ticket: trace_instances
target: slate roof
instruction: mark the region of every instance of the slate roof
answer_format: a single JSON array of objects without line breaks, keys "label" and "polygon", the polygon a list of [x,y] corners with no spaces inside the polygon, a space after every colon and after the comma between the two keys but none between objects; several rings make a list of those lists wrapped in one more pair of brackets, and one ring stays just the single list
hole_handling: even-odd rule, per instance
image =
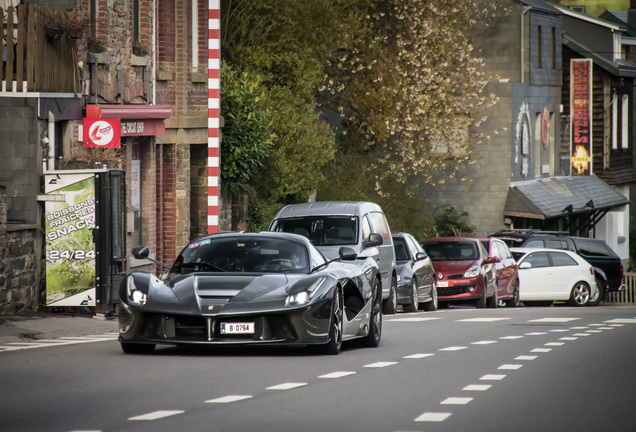
[{"label": "slate roof", "polygon": [[[571,205],[574,214],[593,210],[606,209],[629,204],[630,201],[596,176],[559,176],[542,179],[511,183],[503,215],[539,219],[548,219],[562,216],[567,212],[566,208]],[[593,203],[593,207],[586,206],[590,199]]]}]

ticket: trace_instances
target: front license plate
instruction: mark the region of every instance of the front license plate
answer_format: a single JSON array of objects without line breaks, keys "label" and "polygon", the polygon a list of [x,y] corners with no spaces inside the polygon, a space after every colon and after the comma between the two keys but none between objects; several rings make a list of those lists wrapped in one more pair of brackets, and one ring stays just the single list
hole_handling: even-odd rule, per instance
[{"label": "front license plate", "polygon": [[448,283],[450,282],[446,281],[440,281],[437,283],[437,287],[448,287],[453,285]]},{"label": "front license plate", "polygon": [[246,322],[244,323],[221,323],[221,334],[254,334],[255,330],[255,322]]}]

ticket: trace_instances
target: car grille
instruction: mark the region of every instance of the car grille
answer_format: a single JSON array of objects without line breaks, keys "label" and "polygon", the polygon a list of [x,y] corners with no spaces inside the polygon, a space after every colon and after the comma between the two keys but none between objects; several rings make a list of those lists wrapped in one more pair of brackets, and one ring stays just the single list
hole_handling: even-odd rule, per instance
[{"label": "car grille", "polygon": [[437,290],[438,297],[445,297],[458,295],[468,293],[470,292],[469,288],[475,288],[477,284],[468,284],[464,285],[457,286],[444,288],[445,287],[438,287]]},{"label": "car grille", "polygon": [[462,274],[454,274],[456,275],[451,275],[447,276],[447,279],[450,280],[463,279],[464,277],[464,275]]},{"label": "car grille", "polygon": [[[236,318],[226,319],[215,317],[204,317],[177,315],[156,315],[147,319],[147,336],[152,339],[159,339],[167,341],[198,342],[226,342],[282,340],[294,341],[298,337],[286,316],[273,315],[257,316],[243,316]],[[255,333],[246,335],[220,334],[221,322],[225,323],[234,322],[255,322]]]}]

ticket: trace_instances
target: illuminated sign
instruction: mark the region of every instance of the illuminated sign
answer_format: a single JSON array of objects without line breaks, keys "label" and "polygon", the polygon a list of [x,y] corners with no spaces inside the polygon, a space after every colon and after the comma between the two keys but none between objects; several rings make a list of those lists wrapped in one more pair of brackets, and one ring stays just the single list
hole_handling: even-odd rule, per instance
[{"label": "illuminated sign", "polygon": [[591,59],[572,59],[570,70],[570,135],[571,175],[575,176],[584,175],[591,175],[592,171],[592,72],[593,63]]}]

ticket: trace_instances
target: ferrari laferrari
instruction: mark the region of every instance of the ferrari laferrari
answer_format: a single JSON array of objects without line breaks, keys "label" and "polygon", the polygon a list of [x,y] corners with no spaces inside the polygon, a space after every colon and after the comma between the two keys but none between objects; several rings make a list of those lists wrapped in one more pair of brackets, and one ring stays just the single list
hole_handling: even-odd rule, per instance
[{"label": "ferrari laferrari", "polygon": [[133,272],[124,277],[119,290],[118,318],[119,324],[119,341],[125,353],[144,354],[151,353],[157,344],[222,346],[249,345],[312,346],[326,354],[339,354],[344,340],[361,339],[366,346],[376,347],[380,344],[382,325],[382,303],[378,267],[373,258],[357,258],[354,249],[342,247],[336,259],[328,260],[305,237],[296,234],[271,232],[213,234],[194,240],[184,248],[171,266],[150,259],[148,246],[139,246],[132,251],[136,259],[148,259],[169,269],[159,278],[153,273]]}]

